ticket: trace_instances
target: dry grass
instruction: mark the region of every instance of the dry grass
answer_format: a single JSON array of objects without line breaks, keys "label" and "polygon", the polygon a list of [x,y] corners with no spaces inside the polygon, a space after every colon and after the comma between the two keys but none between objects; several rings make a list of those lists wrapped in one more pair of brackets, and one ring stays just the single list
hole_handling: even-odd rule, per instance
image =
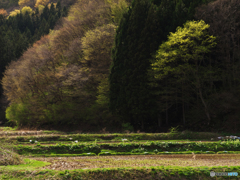
[{"label": "dry grass", "polygon": [[212,166],[235,166],[239,165],[240,159],[240,155],[238,154],[211,155],[195,154],[195,160],[193,155],[150,155],[144,156],[146,155],[122,156],[110,156],[98,157],[100,156],[94,157],[66,157],[34,158],[30,158],[35,160],[46,161],[52,163],[51,165],[43,167],[46,169],[62,170],[69,169],[67,170],[75,169],[83,169],[100,168],[123,167],[131,167],[154,166],[163,166],[161,165],[168,166],[168,165],[175,166],[190,166],[194,167],[205,166],[211,167]]},{"label": "dry grass", "polygon": [[8,149],[1,147],[0,150],[0,165],[17,165],[23,163],[23,161],[21,157],[16,153],[15,153],[12,151]]},{"label": "dry grass", "polygon": [[38,135],[45,134],[41,131],[0,131],[0,136],[6,137],[13,136],[25,136],[34,135]]}]

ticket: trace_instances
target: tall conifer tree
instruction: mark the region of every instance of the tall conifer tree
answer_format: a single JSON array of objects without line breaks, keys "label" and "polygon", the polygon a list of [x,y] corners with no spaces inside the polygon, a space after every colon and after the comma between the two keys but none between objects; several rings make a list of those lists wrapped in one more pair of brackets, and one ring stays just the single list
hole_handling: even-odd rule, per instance
[{"label": "tall conifer tree", "polygon": [[167,39],[167,35],[189,19],[193,19],[193,7],[204,1],[205,0],[198,0],[193,6],[193,0],[178,0],[174,1],[164,0],[159,1],[139,0],[134,0],[130,8],[121,21],[119,28],[118,28],[115,40],[115,47],[113,48],[112,55],[113,62],[109,79],[110,83],[110,110],[122,117],[125,121],[129,122],[138,127],[144,128],[144,124],[151,123],[156,125],[158,121],[157,118],[159,112],[157,111],[156,98],[154,95],[154,91],[150,85],[148,73],[147,73],[150,66],[150,61],[161,43]]},{"label": "tall conifer tree", "polygon": [[[115,111],[126,120],[129,121],[136,126],[143,129],[146,122],[153,120],[154,108],[154,102],[152,101],[153,97],[152,97],[147,75],[147,69],[149,66],[149,60],[152,46],[151,45],[151,36],[150,31],[155,28],[153,22],[158,23],[151,11],[153,4],[147,0],[137,0],[132,3],[132,7],[124,17],[117,32],[115,47],[113,51],[113,65],[110,76],[110,108]],[[153,25],[153,26],[146,26],[149,24]]]}]

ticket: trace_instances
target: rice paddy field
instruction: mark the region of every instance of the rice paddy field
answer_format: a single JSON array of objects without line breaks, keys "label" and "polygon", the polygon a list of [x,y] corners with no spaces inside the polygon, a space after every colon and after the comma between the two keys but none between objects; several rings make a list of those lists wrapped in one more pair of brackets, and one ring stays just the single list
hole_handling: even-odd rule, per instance
[{"label": "rice paddy field", "polygon": [[[21,179],[53,179],[86,180],[90,179],[94,180],[131,179],[139,179],[143,180],[148,179],[156,180],[179,179],[240,179],[240,146],[239,135],[222,134],[203,132],[192,132],[188,131],[171,133],[132,133],[122,134],[118,133],[112,134],[85,134],[78,132],[67,133],[58,131],[17,131],[10,128],[0,128],[0,179],[14,180]],[[224,176],[213,175],[213,172],[225,172]]]}]

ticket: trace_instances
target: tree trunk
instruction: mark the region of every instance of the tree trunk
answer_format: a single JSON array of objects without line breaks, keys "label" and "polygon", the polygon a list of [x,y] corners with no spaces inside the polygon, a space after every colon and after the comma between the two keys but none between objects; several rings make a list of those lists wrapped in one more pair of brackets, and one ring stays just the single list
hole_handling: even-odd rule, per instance
[{"label": "tree trunk", "polygon": [[168,100],[166,103],[166,125],[168,125]]},{"label": "tree trunk", "polygon": [[196,64],[197,69],[196,73],[197,87],[199,94],[201,100],[203,105],[204,105],[205,114],[206,114],[208,121],[207,125],[209,125],[211,120],[210,115],[208,111],[208,108],[206,103],[203,97],[202,93],[200,80],[198,74],[199,71],[198,70],[197,62]]},{"label": "tree trunk", "polygon": [[185,125],[185,114],[184,101],[183,88],[183,81],[182,84],[182,111],[183,115],[182,113],[183,117],[183,125]]},{"label": "tree trunk", "polygon": [[185,125],[185,113],[184,102],[182,102],[182,107],[183,119],[183,125]]},{"label": "tree trunk", "polygon": [[208,119],[208,126],[210,123],[211,119],[209,114],[207,105],[203,98],[201,89],[199,87],[199,90],[200,98],[204,106],[205,112]]},{"label": "tree trunk", "polygon": [[161,114],[158,114],[158,127],[161,127],[162,123],[162,121]]}]

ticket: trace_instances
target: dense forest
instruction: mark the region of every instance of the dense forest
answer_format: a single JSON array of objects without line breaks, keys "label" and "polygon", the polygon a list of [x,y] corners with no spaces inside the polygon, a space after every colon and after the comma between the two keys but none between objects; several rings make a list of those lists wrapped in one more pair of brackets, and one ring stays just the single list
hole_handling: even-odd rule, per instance
[{"label": "dense forest", "polygon": [[20,127],[63,127],[84,128],[92,130],[97,130],[105,127],[109,130],[119,130],[155,132],[160,132],[172,127],[201,131],[230,131],[235,132],[240,127],[239,114],[240,103],[239,99],[240,75],[238,70],[240,65],[239,46],[240,35],[239,30],[240,2],[236,0],[178,0],[174,1],[164,0],[135,0],[131,1],[121,0],[78,0],[69,9],[61,7],[61,3],[38,1],[18,1],[19,6],[23,9],[7,12],[2,8],[0,21],[1,65],[3,94],[1,100],[1,105],[8,123]]}]

